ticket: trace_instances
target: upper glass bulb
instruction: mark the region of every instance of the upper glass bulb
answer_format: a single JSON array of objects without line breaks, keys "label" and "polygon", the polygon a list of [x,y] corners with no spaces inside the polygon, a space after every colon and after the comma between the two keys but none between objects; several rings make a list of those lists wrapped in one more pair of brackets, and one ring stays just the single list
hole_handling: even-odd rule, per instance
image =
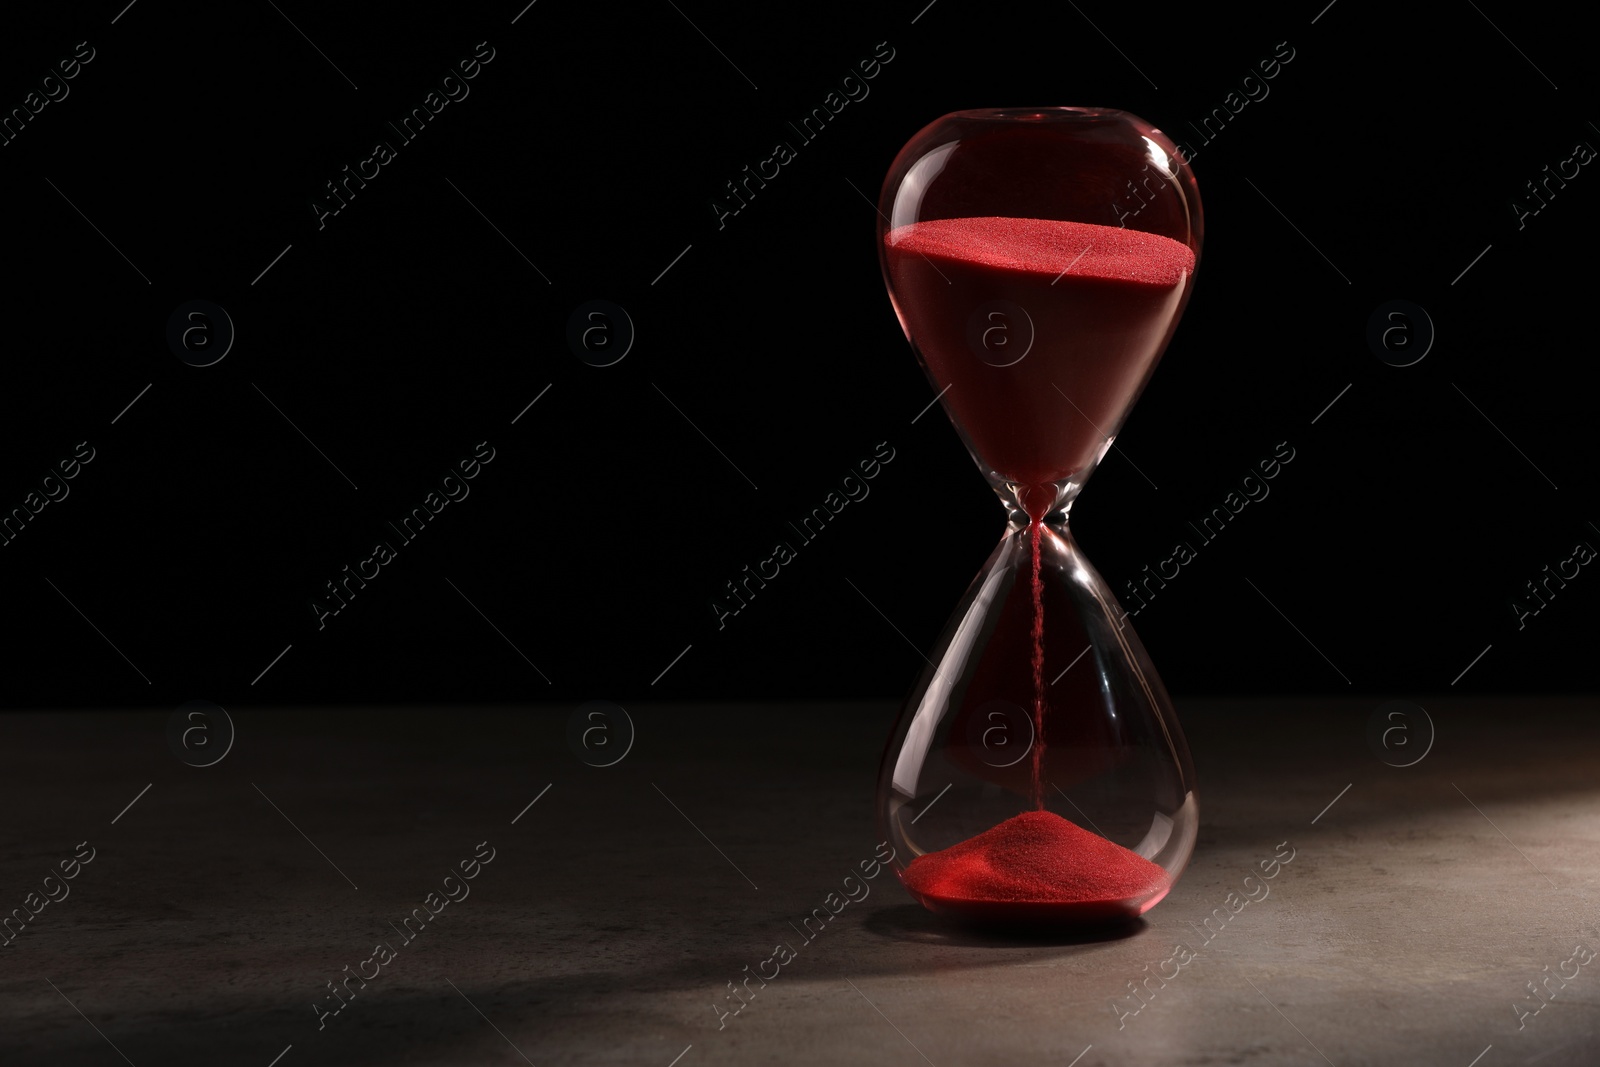
[{"label": "upper glass bulb", "polygon": [[920,131],[898,154],[882,188],[878,232],[882,265],[896,312],[950,416],[986,477],[1005,497],[1028,497],[1027,510],[1068,504],[1104,453],[1170,339],[1190,293],[1202,241],[1200,198],[1195,180],[1171,140],[1141,119],[1113,109],[1061,108],[963,111],[948,115]]}]

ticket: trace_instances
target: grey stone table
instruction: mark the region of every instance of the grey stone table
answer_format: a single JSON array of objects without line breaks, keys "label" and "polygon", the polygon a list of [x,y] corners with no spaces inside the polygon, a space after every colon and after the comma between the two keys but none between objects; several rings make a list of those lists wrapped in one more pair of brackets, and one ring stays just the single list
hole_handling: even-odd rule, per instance
[{"label": "grey stone table", "polygon": [[[1407,767],[1367,741],[1375,700],[1180,702],[1199,777],[1202,826],[1194,860],[1173,893],[1131,934],[1098,940],[1013,940],[949,926],[916,906],[886,871],[807,941],[797,927],[875,851],[871,807],[874,770],[895,709],[887,705],[633,705],[634,744],[613,767],[585,766],[568,746],[569,707],[475,710],[420,708],[235,713],[233,747],[211,767],[186,766],[169,749],[166,714],[5,715],[0,721],[0,912],[14,915],[0,951],[0,1064],[101,1065],[673,1065],[792,1063],[885,1065],[1422,1064],[1600,1064],[1600,878],[1600,706],[1592,699],[1421,699],[1437,735],[1413,714]],[[734,1001],[728,985],[764,969],[779,943],[790,949],[776,977]],[[1264,861],[1293,854],[1269,882],[1243,882]]]}]

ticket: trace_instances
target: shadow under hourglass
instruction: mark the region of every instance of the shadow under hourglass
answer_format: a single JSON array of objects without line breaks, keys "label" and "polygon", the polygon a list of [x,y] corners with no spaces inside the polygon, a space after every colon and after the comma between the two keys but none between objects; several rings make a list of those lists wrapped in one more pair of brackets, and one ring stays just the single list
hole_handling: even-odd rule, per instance
[{"label": "shadow under hourglass", "polygon": [[879,937],[916,943],[968,947],[1012,948],[1084,945],[1125,940],[1143,932],[1149,925],[1143,918],[1124,918],[1090,925],[1005,922],[985,922],[936,914],[915,903],[879,908],[869,913],[862,923],[864,929]]}]

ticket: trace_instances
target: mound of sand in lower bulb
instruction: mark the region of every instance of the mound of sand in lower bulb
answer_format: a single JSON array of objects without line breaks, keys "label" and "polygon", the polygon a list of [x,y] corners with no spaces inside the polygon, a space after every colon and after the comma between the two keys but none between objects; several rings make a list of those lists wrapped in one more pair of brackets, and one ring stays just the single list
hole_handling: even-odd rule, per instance
[{"label": "mound of sand in lower bulb", "polygon": [[900,876],[906,887],[933,908],[978,918],[1127,917],[1138,915],[1163,894],[1170,881],[1166,871],[1156,864],[1047,810],[1023,812],[961,843],[914,859]]}]

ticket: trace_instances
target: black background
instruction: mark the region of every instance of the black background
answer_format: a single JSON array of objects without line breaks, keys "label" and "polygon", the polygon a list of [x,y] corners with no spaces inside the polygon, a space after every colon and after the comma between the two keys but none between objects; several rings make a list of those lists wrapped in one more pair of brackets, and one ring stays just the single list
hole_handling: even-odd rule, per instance
[{"label": "black background", "polygon": [[[87,439],[96,459],[0,553],[5,707],[350,702],[899,696],[1002,530],[1002,513],[939,409],[911,423],[932,397],[882,288],[870,204],[898,147],[942,113],[975,107],[1074,104],[1125,108],[1196,147],[1207,234],[1196,290],[1173,345],[1072,517],[1078,541],[1118,593],[1284,440],[1297,458],[1135,621],[1174,693],[1434,693],[1589,690],[1596,579],[1585,570],[1519,632],[1510,599],[1581,540],[1600,546],[1591,437],[1592,178],[1587,167],[1519,230],[1512,199],[1580,141],[1599,144],[1586,39],[1522,8],[1463,4],[1420,14],[1362,2],[1148,11],[1133,5],[1007,4],[581,5],[559,0],[483,5],[113,3],[7,15],[0,41],[0,106],[9,111],[84,39],[97,55],[0,155],[8,342],[0,382],[0,511],[18,507],[50,467]],[[710,601],[884,440],[896,459],[751,605],[719,631]],[[311,601],[484,439],[497,457],[415,542],[319,631]],[[495,56],[429,127],[320,230],[310,204],[483,40]],[[721,230],[710,204],[883,41],[895,52],[869,87]],[[207,369],[185,365],[165,343],[168,315],[192,298],[225,306],[238,332],[229,356]],[[627,308],[638,338],[622,363],[586,366],[565,342],[572,310],[597,297]],[[1367,347],[1368,316],[1393,298],[1422,305],[1438,331],[1426,360],[1396,369]],[[1205,147],[1187,132],[1282,43],[1295,58]]]}]

